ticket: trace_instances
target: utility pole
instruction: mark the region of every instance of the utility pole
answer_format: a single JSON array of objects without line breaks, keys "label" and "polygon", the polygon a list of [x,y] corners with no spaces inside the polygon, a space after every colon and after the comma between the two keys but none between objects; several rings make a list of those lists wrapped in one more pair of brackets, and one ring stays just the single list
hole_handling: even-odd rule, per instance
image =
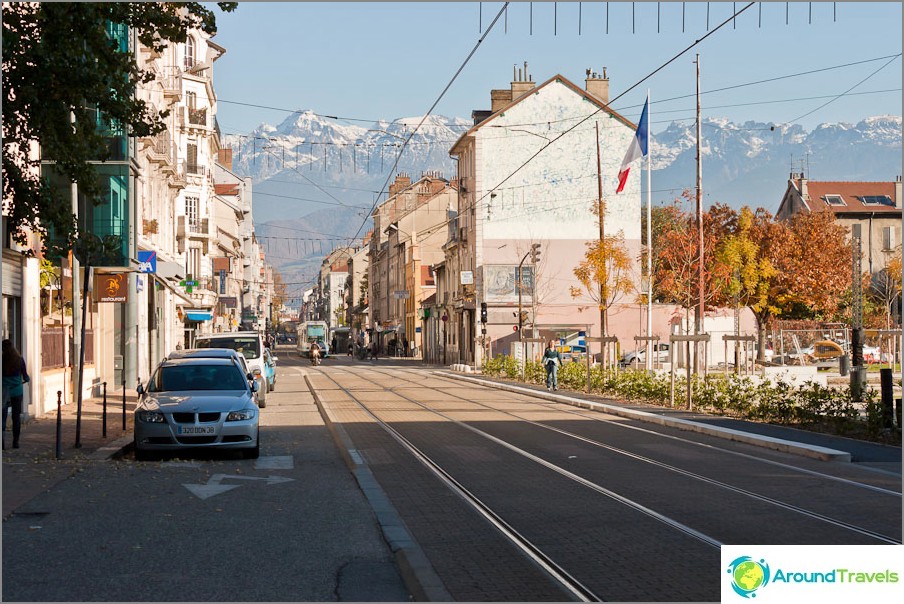
[{"label": "utility pole", "polygon": [[702,152],[701,129],[700,82],[700,56],[698,52],[696,60],[696,148],[696,212],[698,232],[698,281],[699,291],[698,308],[696,326],[696,333],[700,334],[703,330],[704,296],[704,268],[703,264],[704,250],[702,196]]},{"label": "utility pole", "polygon": [[[596,124],[596,147],[598,178],[598,202],[599,224],[599,233],[600,249],[603,256],[602,261],[604,274],[606,272],[605,267],[606,258],[605,250],[604,216],[605,212],[602,189],[601,163],[599,137],[599,121]],[[607,297],[606,276],[600,282],[600,314],[601,336],[606,338],[607,334],[606,315],[605,311],[607,302]]]}]

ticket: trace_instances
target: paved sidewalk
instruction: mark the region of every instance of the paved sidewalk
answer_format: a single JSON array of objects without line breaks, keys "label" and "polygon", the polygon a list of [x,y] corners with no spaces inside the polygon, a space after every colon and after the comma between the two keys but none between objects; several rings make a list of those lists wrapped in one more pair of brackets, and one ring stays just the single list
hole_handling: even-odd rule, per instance
[{"label": "paved sidewalk", "polygon": [[57,410],[23,422],[20,439],[20,448],[12,450],[11,419],[7,421],[7,430],[4,434],[5,448],[2,452],[2,487],[3,519],[7,518],[21,506],[59,482],[82,470],[86,463],[104,461],[117,454],[132,442],[133,411],[137,401],[134,389],[126,391],[126,424],[123,430],[123,404],[122,389],[107,391],[107,408],[106,437],[103,431],[103,398],[83,399],[79,436],[80,447],[76,448],[77,405],[73,403],[62,405],[60,410],[61,458],[56,457]]}]

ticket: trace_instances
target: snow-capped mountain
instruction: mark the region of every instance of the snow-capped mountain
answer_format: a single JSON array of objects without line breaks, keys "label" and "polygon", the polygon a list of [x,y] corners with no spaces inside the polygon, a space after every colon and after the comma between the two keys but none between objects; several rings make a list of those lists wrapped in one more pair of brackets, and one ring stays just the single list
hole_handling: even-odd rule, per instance
[{"label": "snow-capped mountain", "polygon": [[[363,236],[368,228],[370,212],[398,173],[408,173],[414,180],[430,170],[451,179],[457,168],[447,151],[471,124],[470,120],[440,116],[412,117],[363,125],[339,124],[336,119],[306,111],[294,113],[277,126],[263,124],[249,136],[225,136],[225,144],[233,149],[233,170],[254,179],[254,220],[259,235],[275,237],[292,236],[286,228],[298,227],[297,238],[323,238],[322,246],[300,246],[286,258],[269,257],[276,266],[285,265],[284,281],[297,282],[306,279],[322,249],[335,247],[337,237]],[[811,180],[856,181],[890,181],[902,173],[902,118],[898,116],[868,117],[857,124],[823,124],[809,132],[798,125],[751,122],[737,124],[725,119],[705,119],[702,124],[702,172],[705,205],[721,202],[736,208],[746,205],[776,211],[791,173],[804,171]],[[673,123],[652,137],[652,185],[654,203],[670,202],[696,183],[696,143],[694,123]],[[313,234],[309,217],[328,230],[321,236]]]}]

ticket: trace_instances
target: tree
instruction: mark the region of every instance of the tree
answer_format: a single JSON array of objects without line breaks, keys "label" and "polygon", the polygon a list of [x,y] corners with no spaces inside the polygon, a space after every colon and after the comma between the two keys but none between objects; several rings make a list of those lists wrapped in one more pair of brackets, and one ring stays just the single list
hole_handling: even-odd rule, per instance
[{"label": "tree", "polygon": [[[136,96],[136,88],[155,79],[152,73],[141,70],[127,44],[117,43],[114,33],[124,25],[134,30],[141,44],[160,52],[171,42],[184,42],[190,29],[200,29],[211,35],[216,33],[215,14],[201,3],[111,2],[24,3],[12,2],[3,4],[3,148],[2,171],[4,208],[16,241],[26,243],[26,228],[41,234],[46,242],[49,228],[62,251],[71,249],[79,234],[68,193],[48,184],[41,174],[41,160],[54,162],[54,170],[60,179],[77,182],[81,193],[93,201],[101,198],[100,183],[91,162],[104,161],[110,157],[106,139],[111,130],[125,129],[130,136],[149,136],[164,130],[167,111],[156,111]],[[218,3],[223,11],[233,11],[238,3]],[[40,147],[40,159],[32,152]]]},{"label": "tree", "polygon": [[871,278],[867,291],[875,304],[881,307],[884,313],[885,329],[890,329],[892,322],[892,311],[894,303],[900,298],[902,271],[902,262],[900,251],[887,261],[887,265]]},{"label": "tree", "polygon": [[596,240],[586,243],[585,259],[574,269],[574,273],[584,288],[571,287],[570,292],[574,299],[585,295],[597,303],[602,312],[603,322],[602,333],[607,333],[608,313],[609,307],[620,299],[635,289],[630,277],[631,269],[631,261],[625,244],[623,234],[607,235],[602,241]]},{"label": "tree", "polygon": [[835,314],[841,305],[845,291],[851,287],[851,273],[852,249],[845,228],[835,222],[833,214],[827,211],[797,213],[782,224],[782,229],[773,237],[769,258],[778,273],[770,294],[770,301],[785,316],[796,315],[800,318],[811,318],[824,319]]},{"label": "tree", "polygon": [[729,222],[725,225],[729,233],[722,241],[716,254],[729,270],[728,279],[724,293],[725,303],[737,307],[750,307],[757,322],[758,361],[763,362],[765,350],[765,325],[767,320],[777,312],[778,308],[770,304],[769,294],[778,273],[769,258],[770,246],[778,232],[770,214],[761,208],[754,213],[750,208],[744,206],[733,223]]},{"label": "tree", "polygon": [[[680,199],[668,209],[671,219],[663,222],[662,229],[654,246],[658,254],[654,274],[654,282],[657,286],[657,290],[664,300],[681,306],[688,312],[699,304],[699,235],[695,217],[680,208]],[[731,270],[715,253],[725,235],[725,225],[730,217],[725,214],[731,211],[727,206],[717,206],[703,214],[704,248],[703,252],[704,308],[710,308],[724,300],[724,290],[729,280]]]}]

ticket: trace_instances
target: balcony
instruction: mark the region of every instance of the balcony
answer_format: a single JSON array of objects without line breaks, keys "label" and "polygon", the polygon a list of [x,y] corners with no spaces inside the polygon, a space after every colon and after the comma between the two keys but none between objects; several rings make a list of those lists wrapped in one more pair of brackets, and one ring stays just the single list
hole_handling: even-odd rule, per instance
[{"label": "balcony", "polygon": [[185,215],[177,217],[177,238],[210,239],[209,226],[209,218],[190,220]]},{"label": "balcony", "polygon": [[208,108],[202,108],[182,107],[178,114],[179,127],[190,130],[203,131],[207,132],[210,128],[208,122]]},{"label": "balcony", "polygon": [[173,100],[178,100],[182,94],[182,70],[174,66],[165,67],[162,77],[162,82],[164,97]]}]

